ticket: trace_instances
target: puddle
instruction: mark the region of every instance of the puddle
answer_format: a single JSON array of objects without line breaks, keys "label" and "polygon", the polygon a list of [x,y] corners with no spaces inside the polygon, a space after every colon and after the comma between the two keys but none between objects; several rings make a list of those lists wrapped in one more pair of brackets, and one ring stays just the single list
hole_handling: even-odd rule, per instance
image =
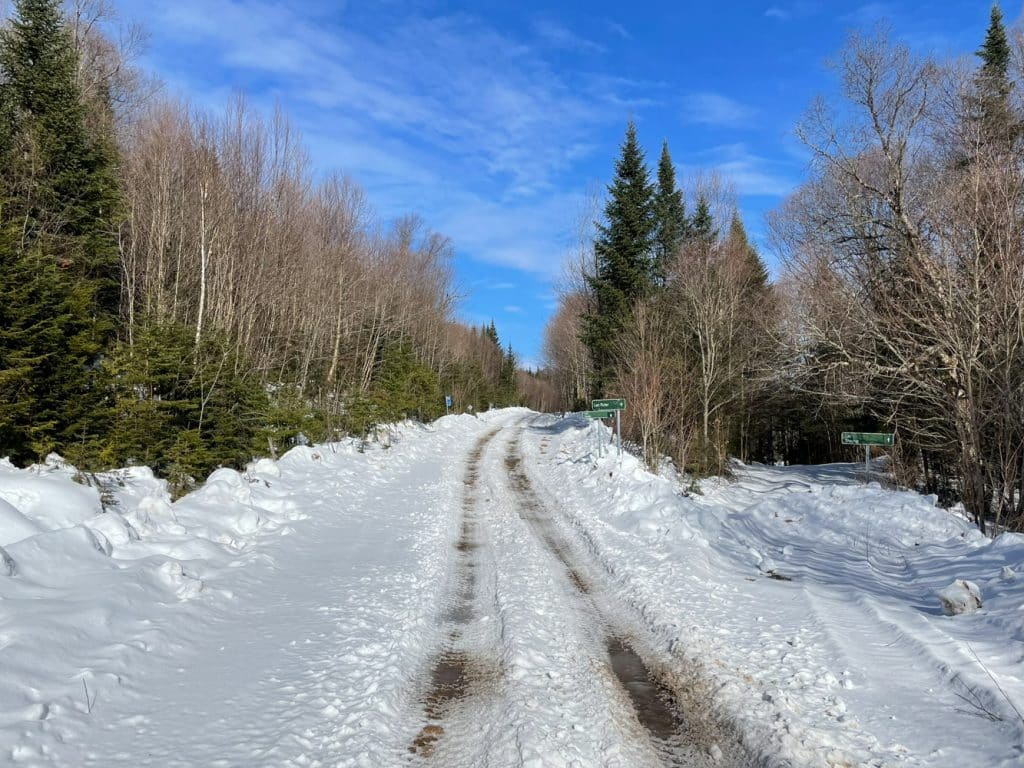
[{"label": "puddle", "polygon": [[426,713],[433,718],[439,717],[447,706],[464,698],[470,686],[469,659],[466,654],[456,651],[446,651],[438,660],[431,674],[431,688],[426,697]]},{"label": "puddle", "polygon": [[671,697],[667,689],[654,678],[638,654],[627,644],[617,637],[608,638],[606,646],[613,671],[630,698],[639,721],[654,737],[667,742],[680,732],[682,725],[671,704]]}]

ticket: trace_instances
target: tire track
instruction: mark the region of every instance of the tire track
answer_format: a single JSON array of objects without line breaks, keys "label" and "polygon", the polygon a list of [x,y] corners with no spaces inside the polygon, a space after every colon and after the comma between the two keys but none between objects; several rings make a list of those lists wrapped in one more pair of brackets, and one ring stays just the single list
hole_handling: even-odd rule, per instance
[{"label": "tire track", "polygon": [[[460,534],[455,543],[455,566],[446,606],[440,618],[446,639],[428,674],[428,686],[420,699],[427,722],[421,729],[409,747],[410,752],[424,758],[433,758],[442,741],[453,739],[451,720],[455,711],[470,704],[473,699],[493,690],[499,685],[501,676],[500,664],[496,658],[480,650],[488,646],[475,636],[471,626],[478,616],[479,596],[479,554],[482,544],[478,518],[478,488],[480,476],[480,463],[487,446],[498,432],[497,427],[480,438],[469,455],[464,482]],[[465,734],[453,734],[456,739]]]},{"label": "tire track", "polygon": [[[623,612],[608,604],[607,596],[585,577],[573,550],[538,497],[524,469],[520,451],[521,431],[509,444],[505,460],[509,481],[519,500],[517,511],[523,520],[563,569],[568,582],[578,594],[587,612],[594,616],[596,627],[603,635],[602,641],[607,657],[607,666],[639,724],[643,727],[664,764],[671,766],[750,766],[754,763],[733,738],[725,738],[728,728],[708,726],[708,702],[699,702],[701,695],[680,685],[682,677],[652,651],[653,645],[638,628],[624,625],[613,617]],[[696,716],[688,717],[682,702],[687,702],[691,709],[703,705]],[[728,754],[718,745],[723,741]]]}]

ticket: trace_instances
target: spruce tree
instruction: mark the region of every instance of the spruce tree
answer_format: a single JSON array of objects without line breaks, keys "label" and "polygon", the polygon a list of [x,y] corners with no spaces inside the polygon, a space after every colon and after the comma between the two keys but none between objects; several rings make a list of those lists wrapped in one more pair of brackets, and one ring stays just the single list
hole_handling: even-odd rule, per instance
[{"label": "spruce tree", "polygon": [[664,284],[671,261],[675,256],[686,237],[688,225],[682,193],[677,187],[674,166],[670,155],[667,141],[664,141],[658,168],[657,189],[654,200],[655,234],[653,264],[653,280],[657,286]]},{"label": "spruce tree", "polygon": [[1009,150],[1020,133],[1020,122],[1012,105],[1010,97],[1013,85],[1009,75],[1011,52],[1000,8],[994,3],[990,13],[990,22],[983,45],[976,53],[982,63],[975,79],[974,112],[979,123],[982,144],[1001,152]]},{"label": "spruce tree", "polygon": [[495,346],[500,346],[499,338],[495,323],[492,318],[489,326],[485,326],[483,329],[483,335],[494,343]]},{"label": "spruce tree", "polygon": [[738,211],[734,211],[726,238],[726,242],[730,253],[736,255],[742,260],[749,278],[749,290],[756,293],[760,293],[767,289],[769,282],[769,275],[766,267],[756,249],[750,242]]},{"label": "spruce tree", "polygon": [[[119,257],[114,233],[119,206],[112,137],[89,134],[86,113],[76,80],[78,61],[57,0],[16,0],[14,17],[0,33],[0,195],[0,227],[8,236],[16,228],[18,237],[0,236],[4,276],[0,281],[0,304],[4,305],[5,332],[0,337],[0,360],[20,373],[16,376],[26,383],[13,394],[31,401],[31,417],[0,418],[0,449],[23,461],[68,445],[92,443],[99,428],[98,405],[104,394],[97,378],[99,357],[114,335],[119,295]],[[39,307],[48,306],[44,320]],[[7,411],[15,415],[21,405]]]},{"label": "spruce tree", "polygon": [[688,233],[688,239],[707,244],[713,243],[718,238],[718,232],[714,227],[713,219],[707,198],[703,194],[698,197],[696,209],[694,215],[690,221]]},{"label": "spruce tree", "polygon": [[649,292],[655,229],[654,194],[644,156],[637,139],[635,124],[630,120],[615,169],[615,178],[608,188],[609,198],[605,208],[605,221],[598,224],[598,236],[595,242],[596,271],[589,279],[596,301],[596,309],[585,318],[583,338],[590,351],[594,366],[593,386],[595,394],[602,394],[613,380],[613,352],[616,339],[637,300]]},{"label": "spruce tree", "polygon": [[517,376],[518,362],[512,347],[509,343],[504,353],[498,381],[498,404],[502,406],[512,406],[518,404],[518,387]]}]

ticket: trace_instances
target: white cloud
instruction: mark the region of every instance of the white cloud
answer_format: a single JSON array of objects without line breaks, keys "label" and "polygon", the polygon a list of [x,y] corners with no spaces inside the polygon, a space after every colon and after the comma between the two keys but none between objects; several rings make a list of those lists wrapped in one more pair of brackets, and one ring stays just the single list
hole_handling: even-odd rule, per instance
[{"label": "white cloud", "polygon": [[523,312],[522,307],[515,305],[504,305],[504,311],[508,313],[512,313],[517,314]]},{"label": "white cloud", "polygon": [[624,40],[632,40],[633,36],[625,26],[613,20],[606,20],[606,26],[612,33]]},{"label": "white cloud", "polygon": [[686,100],[684,118],[688,122],[722,126],[738,126],[748,123],[755,113],[754,110],[727,96],[712,92],[696,92],[689,95]]},{"label": "white cloud", "polygon": [[533,28],[538,37],[549,45],[558,48],[588,53],[604,53],[606,50],[604,46],[578,35],[562,25],[549,19],[542,19],[534,22]]},{"label": "white cloud", "polygon": [[[705,168],[711,168],[720,173],[724,180],[732,184],[739,195],[782,197],[792,191],[796,184],[790,176],[775,162],[754,153],[742,142],[717,146],[700,153]],[[698,170],[689,167],[688,171]]]}]

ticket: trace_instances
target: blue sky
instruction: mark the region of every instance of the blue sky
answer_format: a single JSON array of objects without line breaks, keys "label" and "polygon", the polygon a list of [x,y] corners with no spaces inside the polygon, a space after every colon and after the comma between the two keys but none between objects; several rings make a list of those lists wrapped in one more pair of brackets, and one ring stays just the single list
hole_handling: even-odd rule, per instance
[{"label": "blue sky", "polygon": [[[793,126],[816,93],[831,93],[835,84],[824,63],[840,47],[847,31],[888,20],[896,34],[918,50],[957,56],[977,49],[987,24],[989,2],[967,0],[863,2],[800,0],[709,2],[506,2],[266,0],[114,0],[123,20],[142,22],[151,36],[142,64],[199,107],[220,108],[232,93],[243,89],[256,107],[269,111],[277,102],[301,130],[318,172],[345,170],[362,184],[381,219],[413,211],[455,241],[463,320],[478,324],[494,318],[503,341],[510,341],[527,364],[539,363],[543,326],[555,306],[554,288],[587,195],[608,183],[627,121],[633,117],[652,166],[666,138],[680,173],[712,167],[735,185],[748,228],[756,239],[764,232],[763,218],[804,175],[805,157],[793,135]],[[1003,3],[1010,22],[1021,9]]]}]

